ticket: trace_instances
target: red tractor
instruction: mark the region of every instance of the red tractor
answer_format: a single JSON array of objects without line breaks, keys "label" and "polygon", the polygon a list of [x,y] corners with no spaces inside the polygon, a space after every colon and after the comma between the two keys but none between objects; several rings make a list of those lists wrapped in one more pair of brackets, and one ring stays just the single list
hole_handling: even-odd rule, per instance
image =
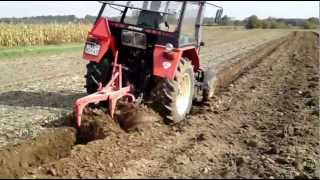
[{"label": "red tractor", "polygon": [[[75,104],[75,109],[77,116],[77,123],[80,127],[83,109],[88,105],[108,106],[107,107],[112,118],[119,99],[129,102],[149,103],[168,123],[176,123],[184,119],[190,111],[193,101],[197,99],[206,99],[213,95],[212,82],[214,78],[214,74],[205,72],[201,67],[199,55],[200,47],[204,45],[201,39],[201,31],[205,5],[210,4],[203,1],[101,1],[102,5],[94,26],[88,35],[83,55],[84,59],[88,60],[86,79],[86,88],[88,96],[78,99]],[[216,14],[215,23],[221,19],[222,7],[215,6],[219,8]]]}]

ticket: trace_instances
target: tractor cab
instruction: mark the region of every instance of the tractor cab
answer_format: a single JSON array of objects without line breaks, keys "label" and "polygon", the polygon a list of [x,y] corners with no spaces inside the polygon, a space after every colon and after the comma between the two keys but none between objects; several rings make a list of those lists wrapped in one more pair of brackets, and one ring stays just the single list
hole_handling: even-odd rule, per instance
[{"label": "tractor cab", "polygon": [[102,1],[103,4],[97,19],[103,18],[107,18],[110,24],[110,29],[116,31],[120,29],[125,29],[133,31],[145,33],[148,36],[153,35],[157,38],[152,42],[148,42],[147,45],[150,43],[156,43],[162,45],[170,43],[176,48],[188,45],[197,45],[198,34],[201,22],[204,3],[203,1],[150,1]]},{"label": "tractor cab", "polygon": [[[194,98],[201,92],[207,91],[203,83],[204,77],[204,73],[200,66],[199,50],[202,44],[201,37],[201,31],[206,1],[100,1],[102,5],[93,27],[88,35],[83,55],[84,59],[88,60],[86,79],[86,88],[89,96],[81,100],[77,101],[76,106],[77,112],[81,111],[82,107],[90,103],[102,101],[109,101],[109,108],[112,116],[115,106],[115,102],[125,96],[130,96],[131,101],[151,102],[168,121],[174,123],[184,119],[185,115],[189,112]],[[222,9],[220,8],[217,12],[216,21],[221,18]],[[122,87],[126,87],[125,91]]]}]

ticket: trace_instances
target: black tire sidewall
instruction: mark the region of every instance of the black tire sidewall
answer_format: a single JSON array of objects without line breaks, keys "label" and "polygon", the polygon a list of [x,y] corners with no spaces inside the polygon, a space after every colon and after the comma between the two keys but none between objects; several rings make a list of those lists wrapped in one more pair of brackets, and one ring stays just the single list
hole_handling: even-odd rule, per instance
[{"label": "black tire sidewall", "polygon": [[[87,64],[87,69],[86,86],[87,94],[91,94],[96,92],[98,87],[98,85],[94,82],[90,76],[93,76],[97,81],[102,83],[102,85],[106,85],[109,81],[111,78],[111,73],[112,69],[110,65],[110,62],[108,58],[104,58],[100,63],[91,62]],[[96,72],[94,65],[100,72],[101,73]]]},{"label": "black tire sidewall", "polygon": [[94,64],[91,62],[88,64],[87,65],[86,84],[86,88],[87,94],[90,94],[95,93],[98,87],[95,83],[90,76],[94,76],[94,77],[96,76],[93,69]]}]

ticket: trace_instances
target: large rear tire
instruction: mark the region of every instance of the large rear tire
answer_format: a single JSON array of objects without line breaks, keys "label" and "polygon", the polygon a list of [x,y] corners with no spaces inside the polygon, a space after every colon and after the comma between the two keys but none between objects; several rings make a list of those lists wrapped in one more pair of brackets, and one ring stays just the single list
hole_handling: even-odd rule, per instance
[{"label": "large rear tire", "polygon": [[195,82],[193,68],[190,61],[186,58],[182,58],[176,72],[173,80],[162,78],[157,79],[156,86],[153,90],[152,95],[153,106],[156,111],[163,117],[166,123],[171,124],[175,124],[183,120],[188,113],[190,112],[192,104],[194,93],[194,88]]},{"label": "large rear tire", "polygon": [[86,80],[86,84],[85,87],[88,95],[96,92],[98,87],[98,83],[100,83],[101,82],[103,86],[107,84],[109,81],[111,77],[111,71],[112,67],[111,67],[109,58],[105,58],[99,63],[91,62],[87,64],[87,73],[85,76]]}]

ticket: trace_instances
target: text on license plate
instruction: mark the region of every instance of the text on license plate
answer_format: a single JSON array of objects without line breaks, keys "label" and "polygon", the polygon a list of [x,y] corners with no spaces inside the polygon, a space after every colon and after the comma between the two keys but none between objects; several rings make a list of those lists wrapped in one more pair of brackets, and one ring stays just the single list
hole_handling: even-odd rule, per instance
[{"label": "text on license plate", "polygon": [[85,53],[88,54],[96,56],[98,56],[100,48],[100,45],[97,44],[87,43],[85,47]]}]

